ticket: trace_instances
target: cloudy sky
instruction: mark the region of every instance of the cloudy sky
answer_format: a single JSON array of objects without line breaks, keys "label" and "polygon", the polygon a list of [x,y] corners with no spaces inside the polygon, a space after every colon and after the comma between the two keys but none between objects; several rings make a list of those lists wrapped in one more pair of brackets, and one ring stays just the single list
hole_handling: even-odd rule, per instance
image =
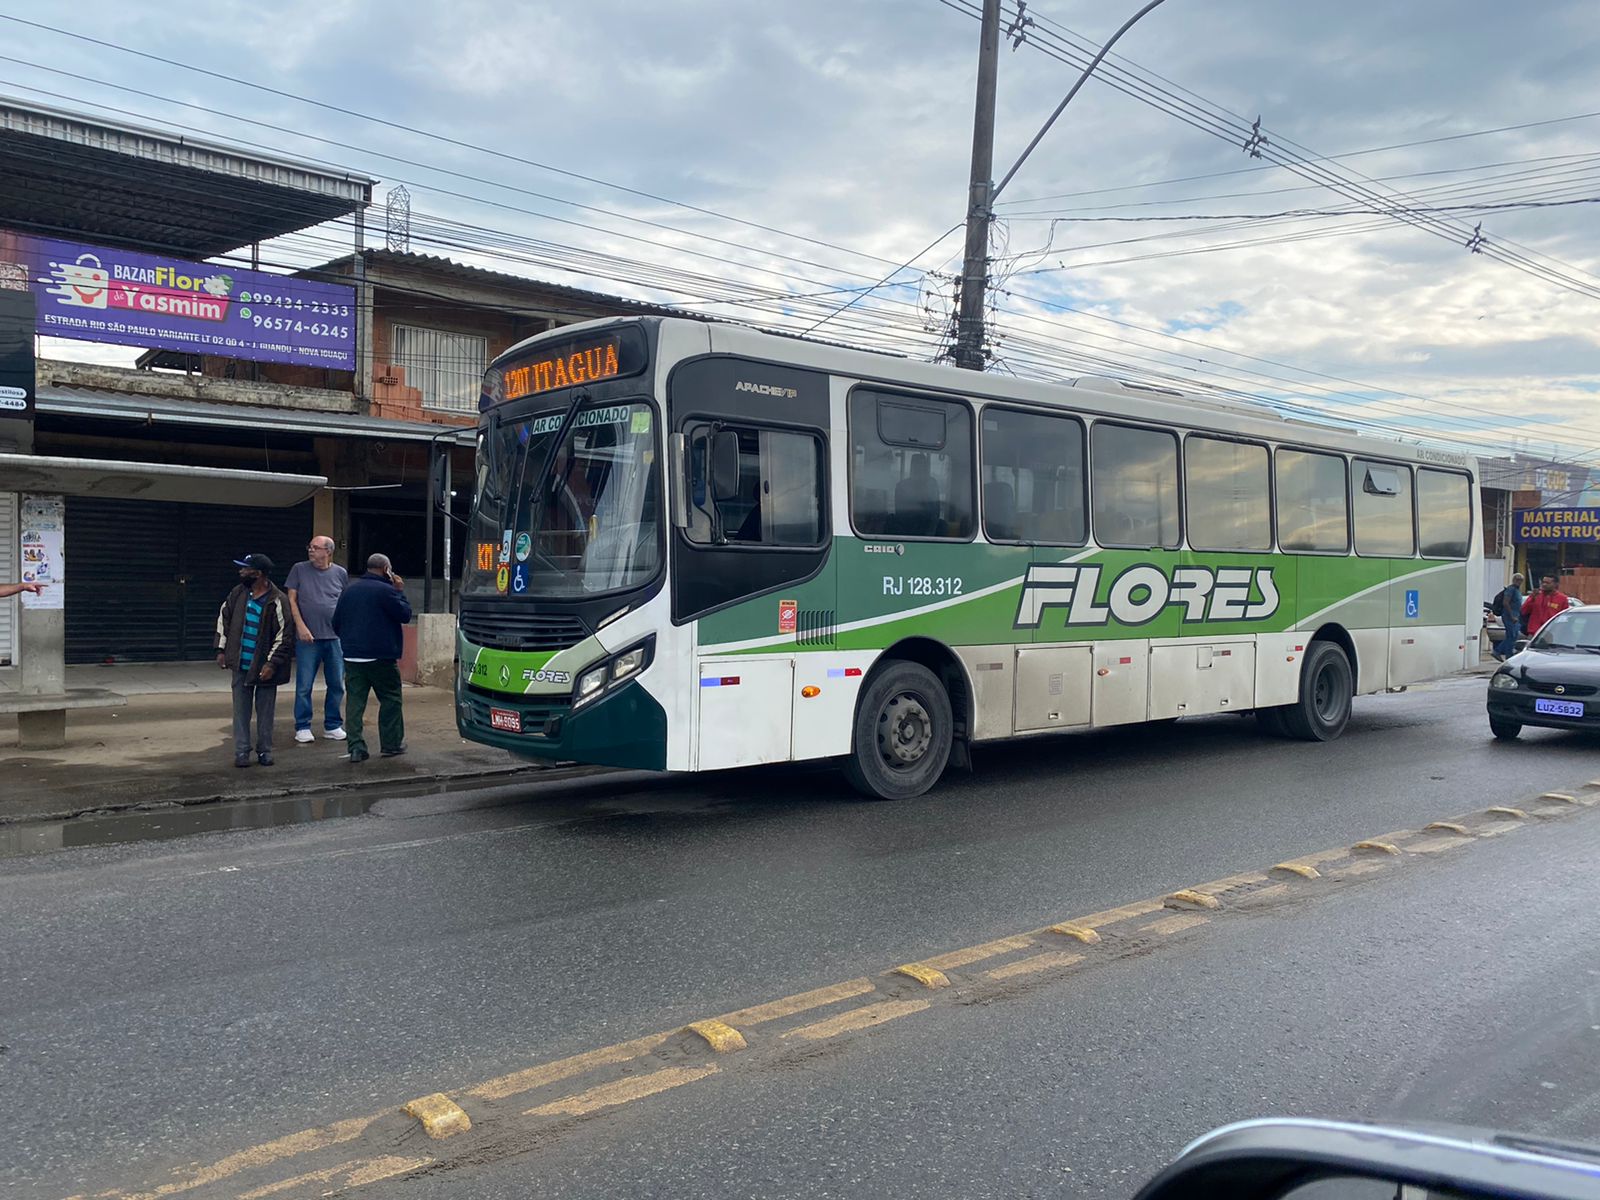
[{"label": "cloudy sky", "polygon": [[[1419,431],[1494,451],[1515,445],[1584,461],[1600,459],[1600,204],[1600,145],[1600,9],[1585,0],[1268,3],[1264,0],[1171,0],[1137,24],[1005,189],[996,234],[995,369],[1030,376],[1116,375],[1254,395],[1375,428]],[[974,0],[458,0],[275,0],[274,4],[0,1],[0,13],[108,43],[0,20],[0,93],[332,163],[410,190],[413,250],[801,331],[817,324],[819,335],[930,358],[942,347],[965,210],[978,30]],[[1138,4],[1030,0],[1025,44],[1001,50],[996,177],[1003,175],[1079,73],[1083,44],[1098,45]],[[347,251],[351,231],[328,228],[268,248],[269,260],[299,266]],[[1257,115],[1268,140],[1258,160],[1242,148]],[[1465,246],[1481,221],[1482,254]]]}]

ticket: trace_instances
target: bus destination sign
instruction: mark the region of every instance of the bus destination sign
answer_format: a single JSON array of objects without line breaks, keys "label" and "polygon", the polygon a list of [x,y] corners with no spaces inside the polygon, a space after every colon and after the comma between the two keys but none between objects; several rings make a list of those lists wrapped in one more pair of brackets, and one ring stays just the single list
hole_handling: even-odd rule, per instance
[{"label": "bus destination sign", "polygon": [[619,337],[610,337],[596,344],[564,348],[558,353],[554,353],[504,369],[503,378],[504,399],[510,401],[545,392],[616,377],[622,373]]}]

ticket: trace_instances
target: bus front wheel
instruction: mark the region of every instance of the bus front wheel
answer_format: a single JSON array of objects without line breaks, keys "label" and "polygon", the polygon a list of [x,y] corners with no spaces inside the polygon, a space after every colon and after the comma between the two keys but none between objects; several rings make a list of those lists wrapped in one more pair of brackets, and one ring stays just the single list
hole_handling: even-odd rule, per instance
[{"label": "bus front wheel", "polygon": [[857,791],[870,798],[891,800],[915,797],[928,791],[939,779],[948,763],[953,739],[953,720],[949,697],[937,676],[923,665],[908,661],[893,661],[872,676],[861,694],[855,717],[851,753],[843,765],[848,780]]},{"label": "bus front wheel", "polygon": [[1284,725],[1291,736],[1302,740],[1329,741],[1342,735],[1351,714],[1353,695],[1353,675],[1349,660],[1341,647],[1331,641],[1317,641],[1312,643],[1302,665],[1299,701],[1282,709]]}]

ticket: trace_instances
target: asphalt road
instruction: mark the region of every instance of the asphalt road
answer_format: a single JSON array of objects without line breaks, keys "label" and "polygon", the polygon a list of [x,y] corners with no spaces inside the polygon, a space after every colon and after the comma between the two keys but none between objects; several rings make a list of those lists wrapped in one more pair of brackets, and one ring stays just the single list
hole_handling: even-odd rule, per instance
[{"label": "asphalt road", "polygon": [[[1512,746],[1488,739],[1478,678],[1360,700],[1347,737],[1326,747],[1264,739],[1236,717],[982,749],[976,770],[909,804],[858,804],[830,773],[762,770],[667,782],[609,777],[535,790],[398,800],[367,817],[285,829],[72,851],[0,863],[1,1181],[23,1196],[63,1196],[169,1180],[174,1168],[572,1054],[1194,884],[1585,780],[1600,773],[1594,741],[1532,730]],[[1572,1133],[1595,1116],[1589,1014],[1595,978],[1582,942],[1599,821],[1587,811],[1311,901],[1273,907],[994,1002],[941,1005],[804,1059],[742,1069],[581,1122],[528,1153],[371,1188],[375,1195],[857,1195],[884,1184],[926,1182],[960,1194],[1122,1195],[1194,1133],[1233,1116],[1269,1111],[1455,1116]]]}]

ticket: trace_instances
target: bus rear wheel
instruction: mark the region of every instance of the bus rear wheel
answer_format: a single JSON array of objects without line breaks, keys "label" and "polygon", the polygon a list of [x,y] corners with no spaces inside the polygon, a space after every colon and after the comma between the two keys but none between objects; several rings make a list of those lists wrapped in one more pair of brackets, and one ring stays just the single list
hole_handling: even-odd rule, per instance
[{"label": "bus rear wheel", "polygon": [[927,792],[939,779],[948,763],[953,739],[953,720],[949,697],[937,676],[919,663],[894,660],[872,675],[861,695],[855,717],[851,754],[844,764],[845,774],[854,788],[868,798],[890,800],[911,798]]},{"label": "bus rear wheel", "polygon": [[1330,741],[1342,735],[1351,714],[1353,695],[1353,675],[1349,660],[1341,647],[1331,641],[1315,641],[1310,647],[1302,666],[1299,701],[1282,709],[1284,727],[1293,738],[1312,741]]}]

